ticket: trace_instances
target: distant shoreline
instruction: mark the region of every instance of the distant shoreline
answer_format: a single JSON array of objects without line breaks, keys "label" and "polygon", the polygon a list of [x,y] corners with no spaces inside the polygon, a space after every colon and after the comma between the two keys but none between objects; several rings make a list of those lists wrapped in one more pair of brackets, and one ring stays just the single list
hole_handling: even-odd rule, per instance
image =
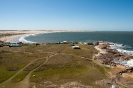
[{"label": "distant shoreline", "polygon": [[53,32],[51,33],[56,32],[66,32],[68,31],[58,30],[19,30],[21,31],[15,30],[17,31],[13,30],[4,30],[6,31],[2,30],[0,32],[0,39],[1,41],[13,43],[14,42],[13,39],[20,36],[23,36],[31,34],[37,34],[46,33],[50,33]]}]

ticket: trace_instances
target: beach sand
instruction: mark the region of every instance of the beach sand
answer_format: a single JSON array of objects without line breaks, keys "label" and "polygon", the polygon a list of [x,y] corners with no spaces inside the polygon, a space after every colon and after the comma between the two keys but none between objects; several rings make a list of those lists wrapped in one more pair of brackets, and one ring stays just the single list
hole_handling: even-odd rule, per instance
[{"label": "beach sand", "polygon": [[[30,34],[37,34],[44,33],[57,32],[61,32],[63,31],[53,30],[48,31],[50,30],[32,30],[20,31],[16,30],[18,31],[0,31],[0,35],[6,35],[1,37],[0,36],[0,40],[5,42],[9,42],[13,43],[14,42],[13,39],[19,36]],[[8,36],[6,34],[13,34]]]}]

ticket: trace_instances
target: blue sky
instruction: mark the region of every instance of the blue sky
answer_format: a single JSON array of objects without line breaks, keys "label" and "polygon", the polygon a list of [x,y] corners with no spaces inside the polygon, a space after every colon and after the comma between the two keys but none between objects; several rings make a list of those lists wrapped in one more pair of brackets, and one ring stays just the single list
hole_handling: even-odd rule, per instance
[{"label": "blue sky", "polygon": [[101,31],[133,31],[133,0],[0,0],[0,30],[82,30]]}]

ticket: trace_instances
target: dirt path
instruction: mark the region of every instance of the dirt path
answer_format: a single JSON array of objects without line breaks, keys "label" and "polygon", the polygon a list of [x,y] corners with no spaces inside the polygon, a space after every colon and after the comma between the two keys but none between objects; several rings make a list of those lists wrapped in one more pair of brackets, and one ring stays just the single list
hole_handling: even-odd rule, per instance
[{"label": "dirt path", "polygon": [[[21,69],[8,79],[2,83],[0,84],[0,88],[3,88],[1,87],[6,88],[28,88],[27,86],[29,85],[29,79],[30,75],[32,72],[33,71],[29,72],[29,73],[24,79],[23,81],[16,83],[12,83],[11,80],[20,73],[27,67],[33,63],[37,60],[39,60],[37,59],[36,59],[32,61],[23,68]],[[19,87],[18,86],[18,84],[22,84],[26,86],[23,87],[19,86]],[[39,58],[39,59],[43,59],[44,58]],[[46,57],[45,56],[45,58],[46,58]],[[33,70],[34,70],[34,69],[33,68]],[[16,86],[17,86],[18,87],[16,87]]]},{"label": "dirt path", "polygon": [[33,71],[29,72],[27,76],[20,82],[17,83],[16,87],[13,88],[29,88],[30,84],[29,79],[32,72]]},{"label": "dirt path", "polygon": [[29,80],[32,72],[36,70],[38,68],[45,64],[46,64],[46,63],[50,57],[55,56],[53,55],[57,55],[57,53],[55,54],[53,54],[47,57],[39,58],[39,59],[43,59],[46,58],[45,62],[42,64],[41,64],[36,68],[29,72],[27,76],[21,81],[16,83],[12,83],[11,80],[20,73],[27,67],[33,63],[37,60],[39,60],[37,59],[36,59],[32,61],[23,68],[21,69],[11,77],[2,83],[0,84],[0,88],[29,88],[30,87],[30,83]]},{"label": "dirt path", "polygon": [[[24,70],[27,67],[35,61],[39,59],[36,59],[32,61],[23,68],[19,70],[18,72],[15,73],[13,76],[12,76],[8,79],[2,83],[0,84],[0,88],[5,87],[5,85],[7,86],[7,85],[9,86],[9,88],[12,88],[10,86],[12,86],[12,85],[8,85],[8,84],[12,84],[11,81],[16,76]],[[7,88],[7,87],[6,88]]]},{"label": "dirt path", "polygon": [[97,57],[101,55],[102,54],[106,54],[107,53],[106,50],[104,50],[100,48],[98,47],[100,46],[95,46],[94,48],[99,51],[98,53],[93,55],[92,60],[93,62],[99,65],[104,65],[102,64],[97,60],[95,60],[95,57]]},{"label": "dirt path", "polygon": [[95,49],[99,51],[99,53],[95,56],[99,56],[101,54],[106,54],[106,52],[107,54],[106,49],[102,49],[98,47],[100,46],[95,46]]},{"label": "dirt path", "polygon": [[[29,88],[30,87],[30,83],[29,80],[32,73],[33,72],[40,67],[45,64],[46,64],[50,56],[51,57],[55,55],[58,55],[56,54],[53,55],[51,55],[47,57],[44,63],[40,65],[36,68],[29,72],[27,76],[20,82],[19,82],[17,87],[15,88]],[[34,85],[33,85],[34,87],[36,86]]]}]

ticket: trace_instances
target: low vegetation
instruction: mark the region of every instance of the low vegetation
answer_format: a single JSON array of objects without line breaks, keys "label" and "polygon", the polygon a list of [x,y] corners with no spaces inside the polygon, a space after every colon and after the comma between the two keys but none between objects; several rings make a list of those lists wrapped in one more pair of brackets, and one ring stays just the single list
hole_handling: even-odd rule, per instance
[{"label": "low vegetation", "polygon": [[6,80],[16,73],[16,71],[8,71],[5,67],[1,66],[0,66],[0,83]]},{"label": "low vegetation", "polygon": [[20,73],[12,79],[12,82],[18,82],[23,80],[29,72],[30,71],[23,71]]},{"label": "low vegetation", "polygon": [[[0,83],[6,80],[14,74],[19,70],[26,66],[27,64],[36,59],[44,58],[42,60],[38,60],[35,64],[28,65],[31,66],[24,69],[26,70],[30,70],[29,71],[37,67],[38,65],[39,67],[39,63],[41,63],[45,61],[45,58],[43,57],[46,57],[52,54],[53,53],[39,52],[39,50],[43,50],[42,51],[44,50],[43,46],[37,47],[34,48],[34,53],[32,50],[33,50],[32,48],[34,47],[29,46],[15,47],[10,47],[4,46],[6,47],[0,47]],[[31,48],[31,52],[30,49],[30,47]],[[29,49],[29,52],[26,51],[28,51]]]},{"label": "low vegetation", "polygon": [[24,71],[31,71],[39,66],[44,63],[46,59],[45,58],[41,58],[34,61],[34,62],[24,69]]},{"label": "low vegetation", "polygon": [[108,69],[93,62],[92,58],[94,54],[98,53],[94,48],[94,46],[93,46],[78,44],[79,47],[80,45],[80,49],[72,49],[72,47],[67,44],[49,44],[47,45],[39,45],[37,46],[33,45],[18,47],[10,47],[12,48],[6,47],[0,47],[0,82],[3,82],[14,74],[21,69],[24,68],[23,71],[22,71],[12,79],[12,82],[18,82],[24,79],[29,72],[33,71],[30,78],[30,82],[40,83],[46,81],[50,81],[57,84],[61,84],[63,83],[75,81],[83,84],[86,85],[96,86],[95,83],[98,80],[107,79],[106,72]]}]

